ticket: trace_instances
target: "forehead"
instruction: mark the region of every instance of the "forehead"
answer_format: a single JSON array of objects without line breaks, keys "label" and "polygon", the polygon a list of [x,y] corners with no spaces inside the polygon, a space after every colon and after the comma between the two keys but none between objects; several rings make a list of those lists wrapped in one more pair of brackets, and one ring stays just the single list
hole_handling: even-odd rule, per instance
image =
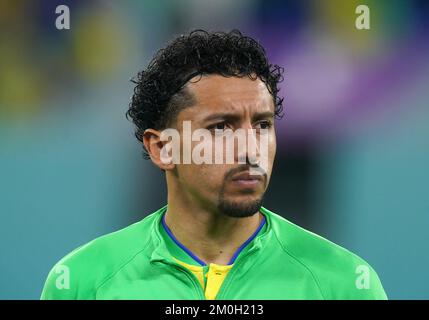
[{"label": "forehead", "polygon": [[228,112],[240,114],[250,114],[258,112],[263,112],[274,111],[274,105],[272,96],[269,92],[265,83],[258,78],[254,80],[246,76],[242,78],[234,77],[226,77],[219,75],[208,75],[200,77],[198,75],[187,84],[188,91],[194,96],[196,102],[193,107],[183,110],[183,115],[187,118],[194,116],[201,118],[211,113],[218,112]]}]

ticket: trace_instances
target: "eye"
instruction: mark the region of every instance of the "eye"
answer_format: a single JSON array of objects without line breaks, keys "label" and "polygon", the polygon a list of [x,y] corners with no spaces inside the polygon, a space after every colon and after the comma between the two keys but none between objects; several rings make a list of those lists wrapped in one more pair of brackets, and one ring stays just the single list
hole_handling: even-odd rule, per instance
[{"label": "eye", "polygon": [[271,128],[272,124],[272,122],[267,120],[268,121],[262,121],[256,124],[256,129],[267,129]]},{"label": "eye", "polygon": [[222,123],[218,123],[213,126],[213,129],[221,130],[225,130],[226,128],[226,123],[224,122],[220,122]]},{"label": "eye", "polygon": [[207,128],[208,129],[214,132],[219,131],[217,132],[222,131],[223,131],[227,129],[228,127],[227,123],[223,121],[224,122],[220,122],[212,125]]}]

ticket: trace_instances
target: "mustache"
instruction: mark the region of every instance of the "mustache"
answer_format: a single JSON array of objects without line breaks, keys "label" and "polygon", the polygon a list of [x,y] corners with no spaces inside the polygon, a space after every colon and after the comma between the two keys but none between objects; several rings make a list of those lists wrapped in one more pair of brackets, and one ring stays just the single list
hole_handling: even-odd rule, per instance
[{"label": "mustache", "polygon": [[259,166],[241,165],[241,166],[234,168],[228,171],[225,175],[224,181],[230,178],[234,175],[241,172],[249,171],[256,172],[256,174],[258,174],[267,178],[267,173],[264,169]]}]

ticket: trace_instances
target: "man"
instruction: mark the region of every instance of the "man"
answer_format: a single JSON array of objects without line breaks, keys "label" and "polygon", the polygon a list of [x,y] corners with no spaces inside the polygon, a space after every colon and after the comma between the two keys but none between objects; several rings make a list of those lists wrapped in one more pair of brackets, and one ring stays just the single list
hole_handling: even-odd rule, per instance
[{"label": "man", "polygon": [[[376,272],[364,261],[352,253],[316,235],[297,226],[262,206],[262,200],[270,179],[276,148],[274,118],[282,116],[282,100],[278,95],[278,84],[282,79],[282,68],[269,64],[263,48],[254,40],[236,31],[225,33],[212,33],[198,30],[176,39],[156,55],[146,70],[139,73],[130,107],[127,113],[137,127],[136,136],[142,143],[147,155],[157,167],[165,172],[168,192],[167,205],[127,228],[99,238],[75,250],[58,263],[49,274],[41,299],[387,299]],[[215,145],[216,138],[225,138],[240,130],[248,132],[246,143]],[[190,140],[185,131],[190,129],[194,132],[202,130],[203,141]],[[195,161],[202,152],[194,152],[198,146],[203,153],[217,156],[222,161],[212,161],[210,156],[203,161]],[[179,138],[173,143],[172,135],[165,139],[165,130],[174,130]],[[67,270],[67,286],[58,278],[66,276],[61,270]],[[226,161],[228,152],[233,158],[233,163]]]}]

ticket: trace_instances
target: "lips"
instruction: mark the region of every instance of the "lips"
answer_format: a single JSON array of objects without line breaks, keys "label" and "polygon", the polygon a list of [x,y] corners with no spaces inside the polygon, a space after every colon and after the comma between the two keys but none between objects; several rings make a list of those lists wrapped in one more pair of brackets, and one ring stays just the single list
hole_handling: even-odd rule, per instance
[{"label": "lips", "polygon": [[244,171],[246,172],[242,172],[233,176],[232,179],[234,181],[249,181],[262,180],[262,176],[260,175],[250,175],[250,172],[248,171]]},{"label": "lips", "polygon": [[233,185],[234,185],[240,189],[247,190],[255,190],[260,184],[262,180],[262,176],[260,175],[250,175],[250,171],[246,171],[237,174],[232,177],[232,181]]}]

